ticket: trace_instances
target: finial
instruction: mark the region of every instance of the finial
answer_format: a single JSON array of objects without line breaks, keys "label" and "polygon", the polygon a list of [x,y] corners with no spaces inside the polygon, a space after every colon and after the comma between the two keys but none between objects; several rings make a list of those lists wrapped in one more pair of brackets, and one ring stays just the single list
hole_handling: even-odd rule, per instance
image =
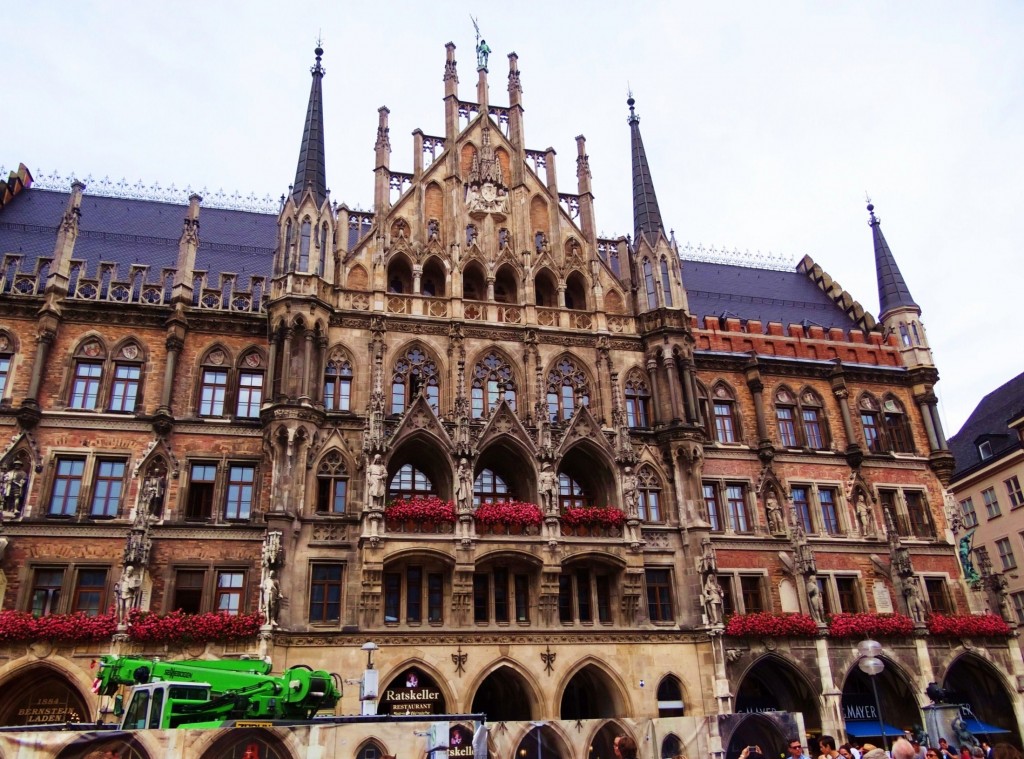
[{"label": "finial", "polygon": [[638,123],[640,117],[635,114],[634,104],[635,106],[635,100],[632,93],[631,88],[628,91],[627,104],[630,110],[630,114],[627,121],[631,124]]},{"label": "finial", "polygon": [[322,76],[326,73],[321,64],[321,61],[324,51],[321,46],[321,42],[322,42],[320,34],[318,34],[315,51],[314,49],[315,57],[315,64],[311,69],[311,73],[315,75],[318,74]]},{"label": "finial", "polygon": [[866,192],[865,194],[865,198],[867,202],[867,206],[866,207],[870,214],[869,225],[873,226],[879,223],[881,221],[876,216],[874,212],[874,206],[870,198]]}]

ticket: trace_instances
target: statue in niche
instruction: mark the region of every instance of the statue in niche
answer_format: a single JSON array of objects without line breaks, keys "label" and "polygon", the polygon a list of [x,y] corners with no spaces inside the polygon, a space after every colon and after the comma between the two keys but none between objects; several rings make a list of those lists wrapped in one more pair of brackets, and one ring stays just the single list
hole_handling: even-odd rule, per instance
[{"label": "statue in niche", "polygon": [[472,472],[469,467],[467,461],[464,457],[459,463],[457,474],[456,499],[456,503],[459,514],[467,514],[472,512],[473,500],[473,479]]},{"label": "statue in niche", "polygon": [[542,511],[547,515],[556,514],[558,510],[558,479],[550,463],[545,463],[540,474],[539,481],[539,493]]},{"label": "statue in niche", "polygon": [[136,605],[138,593],[142,583],[142,573],[131,565],[126,565],[123,570],[122,574],[115,588],[116,600],[116,615],[118,626],[123,627],[127,625],[129,614]]},{"label": "statue in niche", "polygon": [[24,464],[19,460],[14,460],[8,469],[0,475],[0,497],[4,511],[19,513],[22,506],[28,477],[24,470]]},{"label": "statue in niche", "polygon": [[862,491],[858,496],[855,506],[855,511],[862,535],[866,537],[874,537],[876,532],[873,516],[870,508]]},{"label": "statue in niche", "polygon": [[264,624],[270,626],[277,626],[281,596],[279,584],[275,571],[271,569],[266,571],[260,587],[260,609],[264,617]]},{"label": "statue in niche", "polygon": [[819,625],[825,623],[825,611],[820,589],[815,576],[812,575],[807,577],[806,588],[809,610],[812,617]]},{"label": "statue in niche", "polygon": [[776,496],[774,491],[770,491],[766,499],[766,507],[769,530],[773,534],[783,533],[785,529],[782,509]]},{"label": "statue in niche", "polygon": [[916,578],[909,578],[906,582],[903,590],[906,600],[909,614],[916,624],[925,624],[927,613]]},{"label": "statue in niche", "polygon": [[157,475],[151,474],[143,480],[142,491],[138,512],[144,514],[159,517],[162,512],[164,489],[164,481],[162,477]]},{"label": "statue in niche", "polygon": [[709,574],[703,588],[703,593],[705,609],[709,625],[720,625],[723,621],[723,609],[724,593],[714,574]]},{"label": "statue in niche", "polygon": [[699,561],[698,567],[701,574],[712,574],[718,571],[717,562],[716,550],[710,538],[703,538],[701,542],[701,555]]},{"label": "statue in niche", "polygon": [[639,515],[638,504],[638,480],[631,467],[626,466],[624,470],[623,481],[623,503],[625,513],[628,519],[637,519]]},{"label": "statue in niche", "polygon": [[386,485],[387,473],[386,466],[382,463],[380,454],[376,454],[372,462],[367,468],[368,499],[370,508],[381,510],[384,508],[384,501],[386,489]]}]

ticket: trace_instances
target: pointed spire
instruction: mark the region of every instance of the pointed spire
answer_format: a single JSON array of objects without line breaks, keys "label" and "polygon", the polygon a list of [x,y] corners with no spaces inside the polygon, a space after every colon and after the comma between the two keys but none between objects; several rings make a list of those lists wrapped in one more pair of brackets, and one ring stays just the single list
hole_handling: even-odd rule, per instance
[{"label": "pointed spire", "polygon": [[920,308],[913,299],[880,228],[880,220],[874,213],[874,205],[869,201],[867,207],[870,215],[869,224],[872,229],[880,307],[879,320],[884,321],[887,313],[898,308],[914,308],[920,315]]},{"label": "pointed spire", "polygon": [[315,65],[311,68],[312,82],[295,180],[292,189],[292,197],[298,202],[307,186],[312,188],[318,205],[322,204],[327,196],[322,98],[322,79],[326,72],[320,63],[324,50],[318,45],[315,50]]},{"label": "pointed spire", "polygon": [[630,111],[628,120],[631,130],[631,147],[633,178],[634,243],[638,243],[641,233],[646,233],[652,241],[659,231],[664,233],[664,228],[639,128],[639,117],[634,110],[635,101],[630,92],[627,101]]}]

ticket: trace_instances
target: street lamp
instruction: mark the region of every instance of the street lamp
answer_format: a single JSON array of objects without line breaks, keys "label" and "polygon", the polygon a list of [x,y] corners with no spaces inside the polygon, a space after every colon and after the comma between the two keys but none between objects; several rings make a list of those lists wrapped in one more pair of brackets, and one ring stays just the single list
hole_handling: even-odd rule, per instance
[{"label": "street lamp", "polygon": [[373,654],[380,647],[371,640],[362,645],[361,649],[367,653],[367,665],[362,677],[360,698],[361,704],[361,714],[366,715],[375,715],[377,711],[377,703],[379,684],[379,673],[374,669]]},{"label": "street lamp", "polygon": [[860,655],[858,663],[858,668],[869,677],[871,683],[884,750],[888,753],[889,748],[876,685],[875,676],[881,673],[885,668],[884,662],[878,657],[882,650],[882,645],[878,642],[870,639],[859,642],[857,648]]},{"label": "street lamp", "polygon": [[371,670],[373,669],[373,652],[379,649],[378,645],[371,641],[367,641],[360,649],[367,652],[367,664],[366,669]]}]

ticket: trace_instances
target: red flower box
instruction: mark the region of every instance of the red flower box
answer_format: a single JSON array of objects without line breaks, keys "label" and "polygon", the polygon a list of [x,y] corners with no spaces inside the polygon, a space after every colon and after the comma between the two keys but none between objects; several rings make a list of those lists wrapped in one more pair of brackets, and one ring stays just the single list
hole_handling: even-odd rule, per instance
[{"label": "red flower box", "polygon": [[543,522],[543,515],[538,505],[532,503],[516,501],[504,501],[506,502],[483,503],[475,510],[474,517],[477,524],[489,526],[498,524],[508,526],[518,525],[523,526],[540,526]]},{"label": "red flower box", "polygon": [[0,612],[0,642],[27,642],[39,640],[74,642],[87,642],[109,640],[116,630],[116,622],[112,614],[90,616],[80,612],[69,614],[56,614],[37,617],[27,612],[9,610]]},{"label": "red flower box", "polygon": [[965,614],[955,614],[951,615],[933,614],[928,621],[928,627],[930,634],[938,636],[961,637],[1002,637],[1010,635],[1012,631],[1007,623],[998,615],[988,613],[979,615]]},{"label": "red flower box", "polygon": [[914,624],[910,618],[901,614],[848,613],[838,613],[830,616],[829,627],[829,636],[835,638],[866,638],[892,636],[907,636],[913,634]]},{"label": "red flower box", "polygon": [[263,615],[257,613],[233,615],[225,612],[215,612],[200,614],[188,614],[177,610],[163,616],[134,609],[129,616],[128,636],[131,640],[139,642],[183,643],[200,643],[243,640],[255,638],[263,621]]},{"label": "red flower box", "polygon": [[735,614],[728,619],[724,634],[739,637],[775,637],[814,636],[818,635],[818,627],[815,621],[809,615],[797,613],[782,613],[759,612],[747,614]]},{"label": "red flower box", "polygon": [[443,500],[436,496],[394,500],[385,507],[385,519],[392,522],[416,522],[421,524],[436,525],[447,523],[454,523],[456,519],[456,511],[453,502]]},{"label": "red flower box", "polygon": [[609,506],[601,507],[573,507],[565,508],[560,517],[563,524],[574,527],[581,526],[596,526],[621,528],[625,523],[627,517],[621,509]]}]

